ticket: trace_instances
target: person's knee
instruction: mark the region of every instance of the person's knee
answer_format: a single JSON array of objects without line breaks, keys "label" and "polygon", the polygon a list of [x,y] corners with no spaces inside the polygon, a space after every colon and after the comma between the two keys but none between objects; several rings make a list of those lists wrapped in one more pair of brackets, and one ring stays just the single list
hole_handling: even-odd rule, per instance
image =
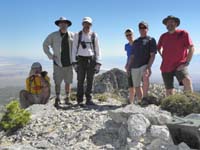
[{"label": "person's knee", "polygon": [[185,77],[182,81],[185,86],[187,86],[191,85],[191,81],[190,77],[186,76],[188,77]]}]

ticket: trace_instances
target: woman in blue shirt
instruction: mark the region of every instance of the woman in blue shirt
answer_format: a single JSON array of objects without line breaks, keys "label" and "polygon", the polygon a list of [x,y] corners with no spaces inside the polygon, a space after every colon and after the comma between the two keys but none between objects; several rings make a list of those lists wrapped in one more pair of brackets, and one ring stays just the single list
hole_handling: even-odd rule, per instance
[{"label": "woman in blue shirt", "polygon": [[129,91],[129,103],[132,104],[134,103],[135,92],[135,88],[133,86],[132,78],[130,74],[128,73],[127,69],[129,60],[131,53],[134,40],[133,31],[132,29],[128,29],[125,31],[125,35],[128,41],[127,45],[126,43],[125,46],[125,50],[127,54],[127,61],[125,67],[125,68],[127,72],[128,79]]}]

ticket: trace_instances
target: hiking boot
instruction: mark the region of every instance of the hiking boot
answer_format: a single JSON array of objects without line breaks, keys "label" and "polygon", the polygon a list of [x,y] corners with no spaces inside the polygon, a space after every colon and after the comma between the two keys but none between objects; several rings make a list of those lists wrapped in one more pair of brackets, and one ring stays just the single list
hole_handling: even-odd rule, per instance
[{"label": "hiking boot", "polygon": [[67,97],[63,100],[65,100],[65,104],[68,105],[72,105],[72,103],[70,103],[69,97]]},{"label": "hiking boot", "polygon": [[97,105],[91,100],[87,100],[86,103],[86,105]]},{"label": "hiking boot", "polygon": [[56,97],[54,106],[57,108],[59,108],[60,100],[61,99],[57,98]]},{"label": "hiking boot", "polygon": [[78,104],[77,105],[81,107],[85,107],[86,106],[82,103],[84,102],[78,102]]}]

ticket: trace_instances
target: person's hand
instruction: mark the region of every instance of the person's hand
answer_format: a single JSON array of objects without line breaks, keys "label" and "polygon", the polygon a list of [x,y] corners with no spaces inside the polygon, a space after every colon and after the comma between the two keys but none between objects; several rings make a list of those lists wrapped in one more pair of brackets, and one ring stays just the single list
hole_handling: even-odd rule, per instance
[{"label": "person's hand", "polygon": [[147,67],[144,73],[144,74],[146,77],[150,77],[152,72],[151,73],[151,68],[149,67]]},{"label": "person's hand", "polygon": [[52,60],[56,61],[57,60],[57,56],[53,55]]},{"label": "person's hand", "polygon": [[125,70],[128,71],[128,65],[126,63],[125,67]]},{"label": "person's hand", "polygon": [[187,68],[187,65],[183,64],[179,66],[178,66],[176,70],[179,71],[183,70],[186,66]]},{"label": "person's hand", "polygon": [[78,63],[77,62],[73,62],[72,64],[75,71],[78,72]]},{"label": "person's hand", "polygon": [[100,71],[101,64],[97,63],[95,67],[95,72],[97,75]]}]

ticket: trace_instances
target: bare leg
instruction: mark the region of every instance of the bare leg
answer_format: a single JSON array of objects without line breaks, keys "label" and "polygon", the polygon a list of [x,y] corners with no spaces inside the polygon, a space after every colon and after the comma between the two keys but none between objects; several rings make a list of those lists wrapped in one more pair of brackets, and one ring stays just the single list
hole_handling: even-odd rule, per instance
[{"label": "bare leg", "polygon": [[66,82],[65,87],[66,97],[68,97],[71,91],[71,85],[67,83]]},{"label": "bare leg", "polygon": [[174,89],[166,89],[166,96],[173,95],[174,93]]},{"label": "bare leg", "polygon": [[142,87],[136,87],[136,95],[138,99],[139,103],[142,99],[143,97],[143,91]]},{"label": "bare leg", "polygon": [[144,97],[147,97],[148,96],[149,84],[149,77],[150,76],[146,75],[146,73],[144,73],[143,78],[143,91]]},{"label": "bare leg", "polygon": [[135,93],[135,89],[136,88],[132,87],[130,88],[129,89],[129,100],[130,104],[133,104],[134,102]]},{"label": "bare leg", "polygon": [[187,92],[193,92],[192,82],[190,78],[188,76],[182,80],[184,87],[184,91]]}]

